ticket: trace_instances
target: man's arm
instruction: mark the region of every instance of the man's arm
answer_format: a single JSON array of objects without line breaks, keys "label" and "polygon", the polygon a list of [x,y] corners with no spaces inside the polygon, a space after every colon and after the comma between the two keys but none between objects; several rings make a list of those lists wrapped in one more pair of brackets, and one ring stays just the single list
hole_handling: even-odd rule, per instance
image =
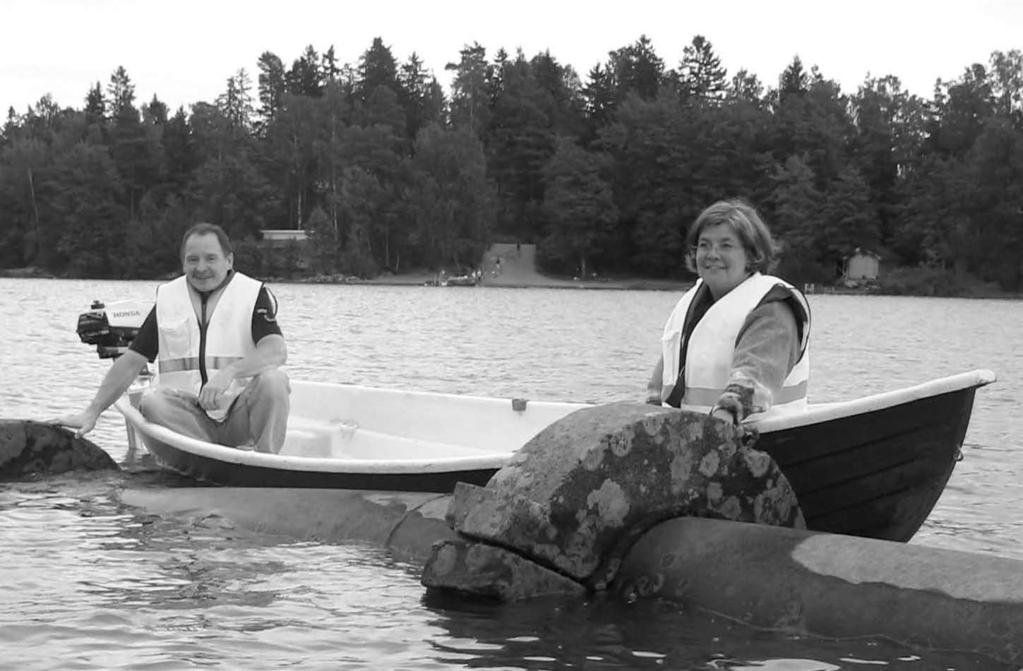
[{"label": "man's arm", "polygon": [[265,370],[285,365],[287,358],[287,348],[283,336],[274,334],[262,337],[252,354],[230,364],[221,369],[215,374],[214,378],[224,375],[228,382],[239,377],[251,377]]},{"label": "man's arm", "polygon": [[256,347],[252,354],[221,369],[209,379],[200,391],[198,399],[201,407],[207,410],[212,410],[218,407],[222,395],[236,378],[254,376],[266,370],[284,365],[287,359],[286,343],[276,319],[277,301],[271,291],[264,285],[260,290],[253,311],[251,323],[251,334]]},{"label": "man's arm", "polygon": [[147,362],[146,356],[129,349],[116,359],[106,374],[97,392],[85,411],[79,413],[58,418],[54,423],[75,429],[75,437],[81,437],[93,429],[98,418],[108,407],[121,397],[138,375]]},{"label": "man's arm", "polygon": [[202,409],[211,410],[217,408],[223,394],[234,379],[241,377],[251,377],[269,369],[285,365],[287,358],[287,347],[282,335],[272,334],[263,337],[257,345],[253,353],[220,369],[208,380],[199,393],[198,400]]}]

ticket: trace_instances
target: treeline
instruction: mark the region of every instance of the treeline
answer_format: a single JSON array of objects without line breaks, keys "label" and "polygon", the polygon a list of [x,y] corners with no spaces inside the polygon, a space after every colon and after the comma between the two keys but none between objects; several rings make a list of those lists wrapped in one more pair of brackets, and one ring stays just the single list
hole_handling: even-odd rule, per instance
[{"label": "treeline", "polygon": [[[83,109],[59,108],[46,96],[22,115],[10,110],[0,136],[0,267],[36,266],[59,274],[96,277],[155,277],[178,268],[177,247],[183,229],[199,219],[219,223],[237,240],[238,263],[249,271],[275,275],[337,273],[371,276],[383,270],[475,266],[490,241],[537,242],[540,261],[551,272],[683,277],[684,230],[704,206],[722,197],[744,196],[760,208],[783,246],[781,275],[798,282],[829,282],[838,277],[844,258],[857,247],[879,252],[888,266],[916,269],[938,283],[969,277],[1020,290],[1023,224],[1023,54],[994,52],[988,65],[972,64],[956,80],[937,82],[931,100],[906,93],[896,76],[869,78],[852,94],[796,57],[771,87],[743,69],[730,76],[708,41],[697,35],[670,67],[645,37],[611,53],[582,78],[547,51],[531,57],[498,51],[491,60],[478,43],[461,50],[448,93],[414,53],[401,64],[378,37],[355,65],[338,65],[332,48],[320,54],[311,46],[289,66],[269,51],[260,57],[256,82],[240,70],[217,99],[172,112],[157,98],[137,106],[129,73],[118,67],[105,88],[96,83],[86,94]],[[260,242],[261,229],[307,229],[312,243],[282,249]]]}]

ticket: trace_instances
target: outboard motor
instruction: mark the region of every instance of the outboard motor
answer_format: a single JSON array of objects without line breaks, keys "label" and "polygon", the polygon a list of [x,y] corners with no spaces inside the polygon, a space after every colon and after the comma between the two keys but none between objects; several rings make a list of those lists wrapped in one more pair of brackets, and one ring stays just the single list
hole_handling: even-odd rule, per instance
[{"label": "outboard motor", "polygon": [[98,300],[94,300],[89,311],[78,316],[77,332],[82,342],[91,345],[95,345],[100,358],[116,358],[123,354],[137,334],[142,324],[152,307],[152,302],[127,300],[114,302],[108,305]]}]

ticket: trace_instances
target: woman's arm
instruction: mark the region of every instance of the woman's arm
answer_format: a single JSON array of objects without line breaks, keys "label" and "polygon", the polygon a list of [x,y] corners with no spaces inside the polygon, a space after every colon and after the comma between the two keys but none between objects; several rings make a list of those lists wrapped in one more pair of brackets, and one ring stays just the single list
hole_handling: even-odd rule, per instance
[{"label": "woman's arm", "polygon": [[662,405],[662,400],[661,396],[663,381],[663,366],[664,368],[663,354],[659,357],[647,386],[646,402],[655,405]]},{"label": "woman's arm", "polygon": [[800,357],[800,342],[796,316],[787,301],[770,301],[759,306],[750,313],[737,337],[729,381],[712,414],[723,417],[719,410],[733,417],[735,422],[740,422],[752,413],[765,411],[773,405],[774,398]]}]

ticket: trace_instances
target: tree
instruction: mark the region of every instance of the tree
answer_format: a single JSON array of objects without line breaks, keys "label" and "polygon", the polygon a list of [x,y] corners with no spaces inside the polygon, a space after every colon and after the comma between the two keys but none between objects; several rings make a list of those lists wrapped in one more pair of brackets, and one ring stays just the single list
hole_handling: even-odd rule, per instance
[{"label": "tree", "polygon": [[315,184],[318,173],[318,143],[323,142],[323,133],[330,129],[324,126],[322,116],[324,108],[317,99],[308,96],[287,94],[282,101],[282,107],[266,131],[265,154],[271,168],[267,174],[277,185],[287,205],[286,228],[300,228],[314,205],[311,201],[314,197]]},{"label": "tree", "polygon": [[107,107],[107,103],[103,93],[99,82],[96,82],[94,86],[90,89],[86,97],[84,111],[90,124],[102,125],[106,121]]},{"label": "tree", "polygon": [[323,74],[321,68],[320,57],[312,45],[308,45],[300,58],[295,60],[285,76],[286,88],[287,92],[299,96],[319,97],[322,93],[324,82]]},{"label": "tree", "polygon": [[443,92],[435,77],[431,75],[414,51],[405,63],[401,66],[397,75],[398,91],[398,103],[405,112],[405,131],[408,138],[414,140],[420,130],[430,123],[443,123],[445,102]]},{"label": "tree", "polygon": [[591,69],[588,74],[588,82],[583,88],[583,95],[587,116],[588,126],[583,137],[585,142],[589,143],[595,140],[600,129],[611,123],[614,111],[618,104],[617,83],[611,69],[598,64]]},{"label": "tree", "polygon": [[198,152],[199,165],[194,172],[188,190],[188,198],[196,216],[221,225],[233,239],[258,238],[260,229],[271,227],[266,223],[279,212],[280,187],[271,185],[258,168],[249,136],[238,131],[216,106],[199,103],[194,105],[190,123]]},{"label": "tree", "polygon": [[858,248],[877,250],[881,241],[879,216],[871,198],[869,186],[855,167],[849,166],[841,171],[837,179],[830,184],[819,209],[819,223],[813,230],[815,253],[815,259],[821,266],[834,268],[837,275],[841,272],[844,260]]},{"label": "tree", "polygon": [[899,180],[916,162],[922,140],[923,108],[921,101],[903,90],[898,77],[888,76],[881,78],[868,78],[850,101],[855,127],[850,145],[851,153],[855,163],[870,189],[870,200],[876,208],[880,219],[882,243],[891,239],[896,222]]},{"label": "tree", "polygon": [[182,194],[190,181],[193,173],[200,163],[200,159],[189,119],[183,108],[179,108],[174,115],[168,120],[163,133],[163,145],[166,164],[166,179],[170,190],[176,194]]},{"label": "tree", "polygon": [[225,91],[215,100],[217,107],[230,126],[242,133],[249,133],[253,126],[254,107],[251,92],[251,84],[248,74],[244,69],[240,69],[236,74],[228,78]]},{"label": "tree", "polygon": [[628,94],[633,93],[646,100],[651,100],[657,97],[664,77],[664,64],[662,59],[657,55],[649,38],[642,34],[634,44],[609,53],[608,69],[613,72],[617,85],[617,100],[623,100]]},{"label": "tree", "polygon": [[693,194],[693,173],[702,157],[691,153],[689,148],[696,142],[697,127],[691,117],[679,114],[678,102],[673,92],[666,91],[655,100],[647,101],[634,94],[622,103],[616,114],[616,121],[603,129],[595,145],[613,159],[612,182],[617,208],[620,213],[619,238],[611,264],[620,268],[640,268],[647,276],[671,276],[682,270],[682,236],[685,226],[705,204],[698,203]]},{"label": "tree", "polygon": [[744,69],[740,69],[732,78],[725,95],[728,100],[745,102],[753,105],[758,108],[764,106],[764,87],[757,76]]},{"label": "tree", "polygon": [[465,46],[460,52],[460,59],[458,63],[448,63],[444,68],[454,73],[451,86],[451,105],[450,116],[452,125],[456,127],[465,127],[481,138],[484,130],[489,125],[489,85],[493,75],[491,67],[486,63],[486,49],[475,42],[470,46]]},{"label": "tree", "polygon": [[1023,130],[1014,128],[1010,114],[1005,117],[990,120],[971,149],[966,167],[969,183],[967,210],[978,244],[970,269],[984,279],[997,281],[1005,290],[1016,291],[1020,290],[1023,253]]},{"label": "tree", "polygon": [[60,223],[59,234],[52,243],[62,265],[73,276],[121,278],[127,273],[129,256],[125,252],[128,211],[122,206],[121,179],[115,166],[104,147],[79,144],[55,163],[51,187],[50,201],[53,215]]},{"label": "tree", "polygon": [[829,182],[837,178],[840,171],[849,161],[848,153],[849,139],[853,134],[853,125],[848,111],[849,105],[838,84],[823,77],[815,67],[808,76],[797,57],[781,76],[779,89],[773,96],[774,120],[770,142],[777,162],[783,163],[793,155],[804,157],[816,177],[818,190],[823,190]]},{"label": "tree", "polygon": [[113,118],[136,116],[138,111],[134,108],[134,86],[127,72],[123,66],[118,66],[111,76],[107,89],[110,101],[110,113]]},{"label": "tree", "polygon": [[821,264],[817,258],[817,229],[821,220],[822,195],[815,186],[816,178],[804,157],[792,156],[782,165],[777,167],[772,178],[775,186],[770,203],[773,207],[773,231],[778,239],[782,252],[777,273],[793,282],[829,282],[835,278],[834,268]]},{"label": "tree", "polygon": [[586,151],[567,138],[558,138],[556,151],[545,168],[545,177],[548,183],[543,204],[543,210],[547,224],[546,234],[539,248],[541,257],[563,272],[578,269],[582,278],[587,278],[592,270],[590,261],[606,252],[608,246],[613,240],[618,215],[609,185],[600,174],[607,168],[608,158]]},{"label": "tree", "polygon": [[679,94],[683,99],[699,103],[712,103],[721,101],[727,88],[727,70],[723,67],[710,42],[700,35],[696,35],[689,46],[685,47],[676,77]]},{"label": "tree", "polygon": [[53,260],[47,242],[49,225],[57,223],[42,213],[48,203],[39,192],[39,183],[50,163],[47,147],[41,140],[11,133],[10,138],[0,153],[0,212],[4,212],[0,219],[0,240],[3,251],[4,265],[18,267],[33,264],[49,266]]},{"label": "tree", "polygon": [[530,61],[531,70],[542,95],[538,101],[541,108],[549,118],[552,130],[560,135],[571,136],[580,136],[584,130],[585,102],[582,85],[576,72],[571,66],[561,64],[547,50],[534,56]]},{"label": "tree", "polygon": [[109,153],[123,182],[125,200],[123,204],[130,218],[135,218],[139,202],[147,191],[161,181],[163,169],[158,137],[148,133],[142,125],[139,111],[134,104],[134,85],[123,67],[118,67],[112,75],[108,88],[111,116],[107,125]]},{"label": "tree", "polygon": [[474,266],[478,263],[488,242],[494,218],[494,193],[487,180],[483,148],[478,139],[466,128],[446,129],[434,124],[423,129],[417,137],[411,163],[411,184],[406,198],[408,215],[413,225],[409,238],[410,248],[418,251],[418,261],[433,268]]},{"label": "tree", "polygon": [[513,61],[506,61],[501,68],[502,88],[496,95],[492,108],[490,125],[484,138],[489,156],[489,172],[497,184],[501,205],[499,225],[502,231],[520,238],[531,239],[540,232],[539,210],[543,197],[543,168],[554,152],[554,132],[548,111],[552,108],[548,95],[538,84],[529,62],[520,51]]},{"label": "tree", "polygon": [[378,87],[388,88],[392,93],[398,94],[399,88],[397,74],[397,63],[391,52],[390,48],[384,45],[381,38],[376,37],[367,51],[363,53],[358,66],[358,78],[356,84],[356,95],[358,100],[364,102],[375,93]]},{"label": "tree", "polygon": [[283,97],[287,90],[287,82],[283,64],[280,58],[272,52],[266,51],[260,57],[258,63],[259,73],[257,81],[258,88],[260,127],[265,128],[274,118],[281,107]]},{"label": "tree", "polygon": [[965,70],[959,79],[951,83],[944,83],[936,89],[933,105],[933,114],[928,127],[927,149],[944,155],[961,157],[967,153],[982,132],[985,123],[994,113],[995,103],[992,87],[983,65],[975,64]]}]

